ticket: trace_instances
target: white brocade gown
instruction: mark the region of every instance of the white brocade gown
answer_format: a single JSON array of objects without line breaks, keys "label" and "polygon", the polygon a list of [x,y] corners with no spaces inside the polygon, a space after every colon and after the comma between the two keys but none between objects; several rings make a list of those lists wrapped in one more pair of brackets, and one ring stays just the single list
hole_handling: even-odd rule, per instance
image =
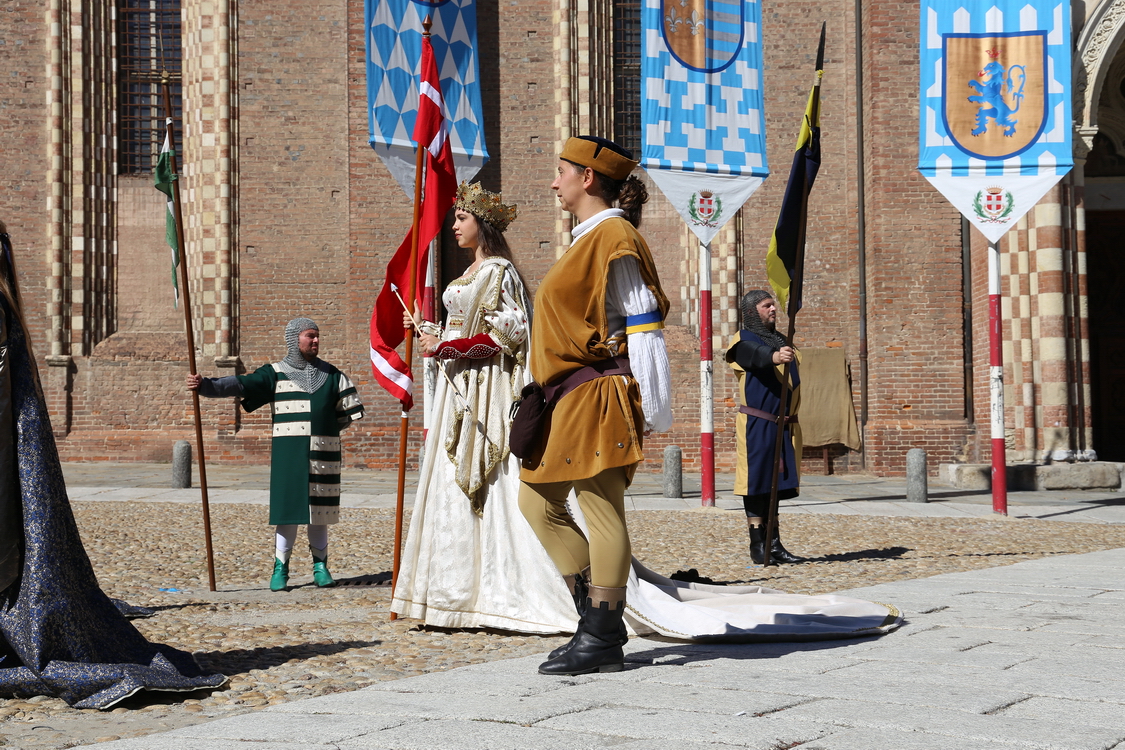
[{"label": "white brocade gown", "polygon": [[[505,350],[489,360],[454,360],[446,369],[471,407],[465,410],[444,376],[437,376],[433,409],[438,421],[428,434],[418,488],[392,604],[393,612],[439,627],[487,627],[529,633],[573,632],[577,622],[573,602],[562,578],[518,508],[519,461],[506,451],[508,415],[511,403],[526,381],[527,305],[519,280],[507,262],[491,258],[473,275],[456,280],[442,295],[449,317],[443,339],[468,338],[487,331]],[[716,586],[670,580],[650,571],[634,558],[627,587],[625,622],[632,634],[659,634],[688,641],[803,641],[880,635],[899,627],[903,618],[894,606],[834,595],[805,596],[756,586]],[[585,529],[581,510],[572,496],[568,505],[578,524]],[[484,497],[483,514],[476,515],[468,492]],[[498,460],[488,459],[490,447],[503,446]]]},{"label": "white brocade gown", "polygon": [[[578,621],[573,602],[564,581],[518,508],[519,460],[507,452],[507,423],[511,401],[525,383],[528,324],[526,299],[518,277],[506,261],[490,258],[472,275],[453,282],[442,296],[448,315],[443,340],[466,338],[487,331],[504,349],[503,353],[486,360],[448,360],[445,367],[472,408],[465,410],[444,376],[437,375],[432,414],[436,421],[428,433],[415,502],[402,555],[391,609],[401,616],[423,620],[427,625],[456,628],[486,627],[526,633],[572,633]],[[462,464],[460,473],[450,455],[469,456],[475,446],[487,471]],[[477,516],[465,489],[483,481],[483,513]],[[463,437],[453,445],[447,445],[460,417]],[[499,450],[503,458],[488,460],[489,451]]]}]

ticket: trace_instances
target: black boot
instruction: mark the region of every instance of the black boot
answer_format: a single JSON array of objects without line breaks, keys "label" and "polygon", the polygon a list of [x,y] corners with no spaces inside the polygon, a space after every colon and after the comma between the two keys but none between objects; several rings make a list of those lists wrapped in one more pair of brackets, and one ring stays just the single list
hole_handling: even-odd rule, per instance
[{"label": "black boot", "polygon": [[617,672],[623,669],[624,659],[620,634],[623,628],[623,617],[625,606],[625,587],[615,588],[604,588],[590,585],[583,627],[563,654],[540,665],[539,673],[550,675],[577,675],[598,672]]},{"label": "black boot", "polygon": [[566,582],[572,596],[579,619],[574,636],[569,642],[553,650],[549,655],[549,660],[556,659],[571,648],[582,631],[585,618],[588,595],[589,567],[576,574],[563,577]]},{"label": "black boot", "polygon": [[807,562],[807,558],[800,557],[791,553],[785,549],[780,540],[779,533],[779,527],[775,527],[773,536],[771,542],[771,559],[779,563],[792,564]]},{"label": "black boot", "polygon": [[[750,554],[752,563],[759,565],[765,564],[765,540],[766,530],[764,525],[752,523],[748,525],[750,540]],[[771,565],[779,564],[776,559],[771,559]]]}]

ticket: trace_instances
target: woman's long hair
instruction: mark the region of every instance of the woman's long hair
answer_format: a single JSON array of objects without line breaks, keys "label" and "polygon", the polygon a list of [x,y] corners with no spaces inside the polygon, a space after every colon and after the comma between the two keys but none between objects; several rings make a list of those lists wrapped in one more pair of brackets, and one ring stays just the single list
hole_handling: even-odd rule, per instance
[{"label": "woman's long hair", "polygon": [[499,229],[475,214],[471,214],[476,221],[478,229],[478,246],[486,257],[497,257],[502,258],[510,262],[523,289],[530,313],[530,294],[523,276],[514,260],[511,250],[503,231]]}]

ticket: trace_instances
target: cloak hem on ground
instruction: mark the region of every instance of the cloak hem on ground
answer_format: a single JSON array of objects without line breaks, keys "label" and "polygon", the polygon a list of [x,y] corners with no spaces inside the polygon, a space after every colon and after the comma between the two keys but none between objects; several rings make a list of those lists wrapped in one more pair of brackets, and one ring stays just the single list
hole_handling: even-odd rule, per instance
[{"label": "cloak hem on ground", "polygon": [[19,318],[0,297],[0,348],[0,358],[6,355],[10,376],[10,406],[13,434],[0,437],[14,447],[17,470],[0,478],[0,491],[19,498],[22,521],[22,564],[18,578],[0,594],[0,697],[54,696],[77,708],[108,708],[140,690],[185,691],[219,687],[227,681],[222,674],[205,674],[191,654],[145,639],[100,587],[81,540],[70,504],[46,407]]}]

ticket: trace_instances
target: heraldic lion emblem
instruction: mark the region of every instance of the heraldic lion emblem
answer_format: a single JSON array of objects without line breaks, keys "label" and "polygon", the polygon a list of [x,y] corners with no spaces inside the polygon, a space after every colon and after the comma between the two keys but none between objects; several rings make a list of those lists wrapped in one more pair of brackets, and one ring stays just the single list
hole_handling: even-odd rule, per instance
[{"label": "heraldic lion emblem", "polygon": [[[1003,135],[1009,137],[1015,134],[1018,120],[1013,117],[1019,110],[1027,77],[1025,67],[1021,65],[1012,65],[1007,70],[993,58],[977,75],[984,81],[968,80],[968,86],[978,91],[976,95],[969,96],[967,101],[980,104],[976,117],[976,126],[971,132],[972,137],[986,133],[990,117],[1003,131]],[[1009,105],[1006,95],[1014,101],[1014,107]]]}]

